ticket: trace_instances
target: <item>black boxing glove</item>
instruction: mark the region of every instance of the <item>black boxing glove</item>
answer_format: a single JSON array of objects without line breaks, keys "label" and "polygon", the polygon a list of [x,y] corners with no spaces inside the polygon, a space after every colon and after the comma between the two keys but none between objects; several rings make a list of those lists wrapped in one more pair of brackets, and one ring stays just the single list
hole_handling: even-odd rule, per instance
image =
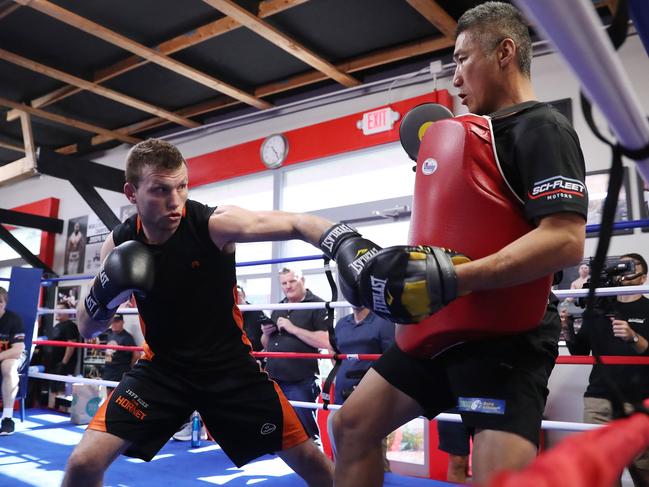
[{"label": "black boxing glove", "polygon": [[326,256],[332,259],[337,263],[339,271],[339,282],[342,293],[349,303],[356,307],[362,306],[358,288],[361,272],[368,260],[372,258],[381,248],[371,241],[363,238],[355,229],[343,223],[338,223],[330,228],[320,237],[319,246]]},{"label": "black boxing glove", "polygon": [[403,324],[420,322],[449,303],[457,297],[457,279],[454,266],[471,261],[466,256],[450,250],[436,247],[420,246],[395,246],[381,250],[366,263],[361,273],[359,291],[362,303],[380,316],[390,321]]},{"label": "black boxing glove", "polygon": [[113,317],[119,305],[128,299],[133,292],[144,294],[152,289],[154,281],[154,262],[153,257],[146,247],[137,241],[128,241],[116,247],[112,250],[103,263],[90,291],[84,302],[87,313],[95,321],[102,322],[107,321]]}]

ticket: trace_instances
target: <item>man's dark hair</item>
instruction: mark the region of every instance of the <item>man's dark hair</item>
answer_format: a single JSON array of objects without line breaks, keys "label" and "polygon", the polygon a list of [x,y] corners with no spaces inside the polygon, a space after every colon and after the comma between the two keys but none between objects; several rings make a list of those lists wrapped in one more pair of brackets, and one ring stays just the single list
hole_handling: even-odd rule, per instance
[{"label": "man's dark hair", "polygon": [[648,272],[648,266],[646,261],[640,254],[636,253],[628,253],[623,255],[619,258],[628,258],[632,259],[636,262],[641,265],[643,273],[643,274],[647,274]]},{"label": "man's dark hair", "polygon": [[178,149],[172,144],[163,140],[151,138],[141,142],[132,147],[128,154],[126,162],[125,177],[126,181],[136,186],[138,185],[144,166],[150,166],[157,170],[175,170],[187,163]]},{"label": "man's dark hair", "polygon": [[1,298],[4,302],[8,303],[8,294],[7,290],[3,287],[0,287],[0,300]]},{"label": "man's dark hair", "polygon": [[466,31],[470,31],[475,37],[484,51],[488,52],[494,49],[504,38],[511,38],[516,46],[517,50],[519,70],[526,76],[530,77],[532,50],[531,41],[526,20],[517,8],[506,3],[490,1],[479,5],[465,12],[458,21],[456,32],[456,37]]}]

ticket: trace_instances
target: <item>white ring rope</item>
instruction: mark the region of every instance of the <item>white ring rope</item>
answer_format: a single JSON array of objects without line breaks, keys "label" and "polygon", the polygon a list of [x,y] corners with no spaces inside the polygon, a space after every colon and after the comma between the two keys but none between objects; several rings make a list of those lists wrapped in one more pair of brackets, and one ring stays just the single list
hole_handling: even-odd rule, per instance
[{"label": "white ring rope", "polygon": [[[334,302],[271,303],[265,304],[251,304],[237,305],[242,312],[248,311],[279,310],[303,310],[324,309],[328,307],[335,308],[346,308],[351,306],[347,301],[336,301]],[[596,296],[633,295],[638,294],[649,294],[649,285],[641,286],[629,286],[598,288],[595,293]],[[552,292],[558,299],[586,297],[589,291],[588,289],[573,289],[571,290],[553,290]],[[53,314],[67,314],[72,315],[76,314],[76,309],[58,309],[38,308],[38,315]],[[138,314],[137,308],[119,308],[116,313],[131,315],[132,314]]]},{"label": "white ring rope", "polygon": [[[595,292],[595,296],[635,295],[636,294],[645,294],[649,293],[649,285],[643,285],[641,286],[627,286],[613,287],[597,288]],[[588,295],[589,289],[572,289],[568,290],[553,290],[552,293],[559,299],[581,297],[585,297]]]},{"label": "white ring rope", "polygon": [[[116,387],[119,382],[71,376],[64,376],[53,374],[38,372],[29,372],[29,377],[63,382],[77,384],[83,384],[102,385],[110,387]],[[599,428],[603,425],[582,423],[553,421],[543,420],[541,427],[543,429],[561,431],[585,431]],[[295,407],[320,410],[325,408],[322,403],[312,403],[300,401],[289,401],[290,404]],[[462,422],[461,416],[457,414],[441,413],[434,419],[452,422]],[[330,404],[327,409],[332,410],[340,409],[340,405]]]}]

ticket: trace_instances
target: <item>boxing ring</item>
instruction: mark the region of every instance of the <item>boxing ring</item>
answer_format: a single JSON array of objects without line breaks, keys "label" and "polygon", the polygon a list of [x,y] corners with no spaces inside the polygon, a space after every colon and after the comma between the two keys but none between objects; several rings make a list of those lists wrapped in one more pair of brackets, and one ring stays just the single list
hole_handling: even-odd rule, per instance
[{"label": "boxing ring", "polygon": [[[380,356],[372,354],[296,353],[286,352],[252,352],[256,358],[275,358],[337,360],[375,360]],[[541,426],[543,430],[577,433],[569,438],[572,449],[574,441],[580,443],[580,434],[591,434],[598,438],[604,433],[599,431],[608,428],[597,425],[575,422],[544,420]],[[309,309],[328,309],[348,308],[349,304],[344,301],[329,302],[287,303],[256,305],[240,305],[241,311],[258,311]],[[116,386],[118,382],[71,376],[64,376],[46,373],[33,368],[29,373],[29,378],[57,381],[72,384],[85,384],[97,386],[112,387]],[[143,351],[142,347],[134,347],[102,344],[66,342],[38,339],[33,341],[34,346],[49,346],[70,347],[100,350],[110,349],[128,351]],[[627,286],[614,288],[603,288],[596,291],[598,296],[612,296],[620,294],[649,293],[649,286]],[[187,443],[181,446],[172,442],[168,448],[173,450],[175,455],[184,454],[188,451],[211,452],[218,449],[218,445],[209,442],[198,449],[189,449]],[[603,363],[614,364],[626,364],[631,363],[649,365],[649,357],[602,357]],[[566,365],[588,365],[593,363],[593,357],[577,356],[562,356],[557,358],[557,364]],[[554,293],[561,298],[585,297],[587,290],[567,290]],[[55,309],[38,308],[36,312],[40,315],[55,314],[73,314],[77,312],[72,309]],[[322,403],[308,403],[296,401],[289,401],[293,406],[320,410],[324,407]],[[435,419],[457,422],[462,421],[459,415],[442,413]],[[57,282],[73,280],[64,276],[63,278],[42,280],[38,286],[50,286]],[[393,474],[390,478],[398,485],[408,485],[409,478]],[[271,260],[240,263],[239,266],[262,265],[276,262]],[[125,315],[135,315],[139,311],[135,308],[120,308],[118,312]],[[275,460],[264,459],[264,465],[283,471]],[[294,260],[311,260],[322,259],[322,256],[308,256]],[[430,479],[426,485],[448,485]],[[341,405],[331,404],[327,409],[336,411]],[[641,221],[630,224],[642,227],[646,222]],[[635,428],[639,422],[635,420],[628,428]],[[632,443],[623,440],[624,445],[628,448]],[[84,428],[80,425],[70,427],[77,430]],[[163,450],[160,454],[161,458],[168,454]],[[390,480],[386,476],[386,485],[390,485]],[[28,417],[27,424],[34,421]],[[282,263],[292,259],[281,259]],[[323,429],[322,436],[327,435]]]}]

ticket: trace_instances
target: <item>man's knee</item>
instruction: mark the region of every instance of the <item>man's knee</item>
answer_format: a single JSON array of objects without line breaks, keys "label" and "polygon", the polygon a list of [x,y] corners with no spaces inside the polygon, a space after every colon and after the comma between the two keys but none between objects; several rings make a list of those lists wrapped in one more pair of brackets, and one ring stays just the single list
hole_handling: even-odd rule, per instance
[{"label": "man's knee", "polygon": [[15,359],[5,359],[0,362],[0,367],[3,380],[17,379],[18,375],[18,366],[17,368],[18,361]]},{"label": "man's knee", "polygon": [[103,472],[103,465],[92,455],[87,450],[76,447],[73,451],[68,460],[66,467],[66,471],[70,474],[83,476],[85,478],[89,476],[94,476]]},{"label": "man's knee", "polygon": [[331,422],[331,430],[333,434],[336,444],[342,442],[343,436],[345,432],[345,428],[344,413],[340,410],[333,415]]},{"label": "man's knee", "polygon": [[365,421],[363,421],[363,417],[350,410],[346,410],[342,408],[333,416],[332,423],[332,429],[335,443],[338,448],[343,447],[346,443],[358,445],[370,445],[379,444],[383,437],[375,435],[368,429]]}]

